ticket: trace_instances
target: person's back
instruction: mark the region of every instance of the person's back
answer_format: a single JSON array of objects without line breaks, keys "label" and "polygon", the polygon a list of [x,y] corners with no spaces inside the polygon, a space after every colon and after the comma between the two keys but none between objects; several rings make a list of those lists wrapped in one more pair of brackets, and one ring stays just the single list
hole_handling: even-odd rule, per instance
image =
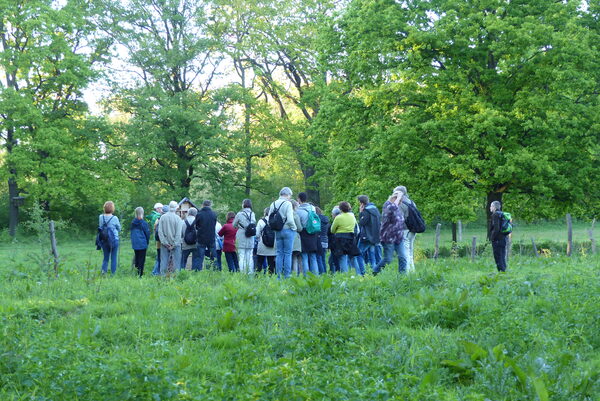
[{"label": "person's back", "polygon": [[368,203],[359,214],[359,223],[361,235],[361,241],[367,242],[371,245],[377,245],[380,241],[380,234],[379,234],[381,223],[381,215],[377,207],[372,203]]},{"label": "person's back", "polygon": [[271,204],[269,211],[269,217],[276,209],[281,216],[284,223],[283,227],[291,230],[296,231],[297,229],[294,219],[293,207],[289,199],[281,197]]},{"label": "person's back", "polygon": [[199,210],[195,220],[195,224],[197,232],[197,237],[198,243],[202,246],[207,246],[211,245],[214,241],[216,222],[217,224],[217,217],[216,213],[212,210],[210,206],[203,206],[203,208]]},{"label": "person's back", "polygon": [[167,246],[177,246],[181,245],[182,241],[182,226],[183,222],[180,217],[176,214],[174,210],[170,210],[170,211],[162,216],[159,221],[158,229],[160,241],[162,245]]}]

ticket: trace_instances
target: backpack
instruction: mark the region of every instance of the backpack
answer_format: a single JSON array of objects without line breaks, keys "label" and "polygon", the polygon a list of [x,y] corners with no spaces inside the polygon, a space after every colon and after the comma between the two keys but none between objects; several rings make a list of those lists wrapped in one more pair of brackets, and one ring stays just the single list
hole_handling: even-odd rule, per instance
[{"label": "backpack", "polygon": [[275,231],[280,231],[282,230],[287,219],[287,217],[285,221],[279,212],[280,209],[285,202],[284,200],[277,209],[275,206],[275,203],[273,203],[273,211],[269,214],[268,223],[271,229]]},{"label": "backpack", "polygon": [[426,225],[419,211],[415,206],[414,202],[407,202],[403,201],[402,203],[408,207],[408,214],[405,220],[405,224],[407,229],[411,232],[416,233],[422,233],[426,230]]},{"label": "backpack", "polygon": [[112,216],[107,220],[103,219],[103,223],[101,227],[99,227],[99,231],[98,236],[101,243],[109,245],[110,248],[112,248],[113,244],[114,237],[112,232],[109,228],[108,225],[114,216]]},{"label": "backpack", "polygon": [[500,232],[505,235],[512,233],[512,217],[510,213],[501,211],[498,211],[500,219],[501,226],[500,228]]},{"label": "backpack", "polygon": [[308,211],[308,218],[306,226],[306,230],[308,234],[313,234],[322,232],[321,231],[321,222],[319,217],[314,208],[312,210]]},{"label": "backpack", "polygon": [[184,236],[184,242],[188,245],[192,245],[196,244],[197,240],[197,235],[196,230],[194,226],[189,224],[189,223],[186,218],[184,221],[186,225],[186,228]]},{"label": "backpack", "polygon": [[265,222],[265,226],[262,231],[261,236],[262,241],[265,246],[270,248],[274,247],[275,243],[275,233],[270,226],[266,218],[261,219]]},{"label": "backpack", "polygon": [[256,235],[256,224],[251,222],[251,214],[249,215],[245,213],[244,213],[248,219],[249,223],[246,227],[241,227],[245,229],[245,236],[248,237],[252,237]]}]

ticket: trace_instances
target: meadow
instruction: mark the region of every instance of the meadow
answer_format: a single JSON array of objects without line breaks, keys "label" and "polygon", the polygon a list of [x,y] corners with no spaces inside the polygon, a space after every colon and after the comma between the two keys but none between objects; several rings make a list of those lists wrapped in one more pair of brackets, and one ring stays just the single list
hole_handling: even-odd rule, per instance
[{"label": "meadow", "polygon": [[[127,262],[122,262],[115,278],[98,276],[100,253],[93,250],[88,240],[58,243],[62,258],[59,277],[55,278],[39,243],[25,241],[0,246],[0,293],[0,400],[483,400],[599,400],[600,388],[600,261],[598,256],[512,257],[507,274],[497,274],[489,254],[480,255],[474,263],[466,258],[421,259],[414,274],[400,276],[392,265],[379,276],[356,277],[353,273],[282,281],[264,275],[250,276],[210,271],[195,273],[184,271],[171,278],[135,277]],[[122,260],[129,262],[129,254],[124,243]]]}]

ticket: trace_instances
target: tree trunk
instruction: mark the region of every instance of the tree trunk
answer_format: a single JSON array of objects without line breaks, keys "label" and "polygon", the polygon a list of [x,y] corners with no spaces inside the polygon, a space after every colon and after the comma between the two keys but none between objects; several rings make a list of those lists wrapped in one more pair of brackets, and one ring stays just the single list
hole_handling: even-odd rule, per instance
[{"label": "tree trunk", "polygon": [[502,203],[502,200],[503,192],[489,192],[487,195],[487,199],[486,201],[485,208],[487,219],[487,234],[489,240],[489,234],[491,226],[491,219],[490,204],[494,201],[498,201]]},{"label": "tree trunk", "polygon": [[314,181],[315,169],[312,167],[307,167],[302,169],[303,174],[304,178],[305,191],[307,194],[309,202],[315,205],[321,206],[320,193],[318,183]]},{"label": "tree trunk", "polygon": [[9,197],[8,201],[9,205],[9,232],[10,236],[14,238],[16,235],[16,230],[18,223],[18,217],[19,209],[15,199],[19,196],[19,189],[16,181],[14,177],[10,177],[8,180],[9,193]]},{"label": "tree trunk", "polygon": [[457,242],[457,223],[453,222],[452,225],[452,242],[455,243]]},{"label": "tree trunk", "polygon": [[245,176],[245,195],[249,198],[251,190],[252,170],[252,158],[250,144],[251,146],[251,130],[250,126],[251,110],[251,105],[247,103],[244,104],[245,110],[244,130],[245,140],[245,150],[247,153],[246,157]]}]

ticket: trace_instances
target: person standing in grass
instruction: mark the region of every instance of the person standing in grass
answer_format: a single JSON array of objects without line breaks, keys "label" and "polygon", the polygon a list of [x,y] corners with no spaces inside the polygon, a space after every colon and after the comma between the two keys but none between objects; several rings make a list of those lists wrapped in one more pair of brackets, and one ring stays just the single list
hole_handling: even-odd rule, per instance
[{"label": "person standing in grass", "polygon": [[182,257],[180,269],[185,269],[189,255],[192,254],[192,271],[200,271],[202,268],[202,264],[200,258],[200,247],[197,241],[197,234],[195,226],[195,222],[198,210],[192,206],[188,211],[187,215],[183,221],[182,232],[183,239],[182,244]]},{"label": "person standing in grass", "polygon": [[303,268],[302,265],[302,260],[301,249],[302,251],[300,233],[302,229],[300,219],[297,212],[299,204],[296,200],[291,200],[292,205],[294,222],[296,226],[296,230],[294,240],[292,251],[292,271],[297,275],[299,275]]},{"label": "person standing in grass", "polygon": [[358,246],[362,254],[366,254],[367,259],[372,269],[377,265],[376,258],[376,252],[377,246],[380,242],[379,232],[381,223],[381,215],[377,207],[370,201],[368,195],[361,195],[357,197],[360,205],[359,221],[360,235]]},{"label": "person standing in grass", "polygon": [[319,207],[315,207],[316,212],[321,222],[321,231],[319,236],[320,246],[317,253],[317,261],[319,269],[319,274],[324,274],[327,272],[326,255],[329,243],[328,234],[329,228],[330,226],[328,217],[324,215],[322,211]]},{"label": "person standing in grass", "polygon": [[[268,218],[269,208],[265,208],[263,217],[258,221],[256,229],[256,235],[259,240],[257,251],[257,271],[261,272],[263,266],[266,258],[268,267],[268,274],[275,274],[275,258],[277,253],[275,246],[275,233],[270,228],[268,224]],[[264,238],[268,241],[273,241],[265,245]]]},{"label": "person standing in grass", "polygon": [[107,273],[109,258],[111,265],[111,273],[113,276],[116,272],[119,243],[119,234],[121,227],[118,217],[113,215],[116,207],[112,201],[105,202],[103,207],[104,213],[99,216],[99,231],[104,231],[106,234],[106,238],[101,241],[101,248],[103,251],[103,261],[101,270],[103,275]]},{"label": "person standing in grass", "polygon": [[501,207],[501,203],[498,201],[494,201],[490,203],[491,221],[489,235],[489,239],[492,244],[493,255],[498,271],[502,272],[506,272],[506,243],[507,239],[505,234],[501,232],[502,228],[502,219],[503,217]]},{"label": "person standing in grass", "polygon": [[218,234],[222,227],[222,226],[217,219],[215,227],[215,266],[216,270],[221,271],[222,269],[222,262],[223,242],[223,238]]},{"label": "person standing in grass", "polygon": [[[156,260],[153,268],[152,275],[157,276],[155,275],[160,275],[160,251],[161,247],[160,240],[158,234],[158,224],[161,216],[168,212],[168,205],[163,205],[160,203],[157,203],[154,210],[160,212],[158,216],[154,219],[152,224],[149,225],[152,229],[153,235],[155,241],[157,253]],[[158,204],[161,205],[160,209],[156,208]]]},{"label": "person standing in grass", "polygon": [[150,232],[148,224],[143,218],[144,216],[144,209],[138,206],[135,210],[135,217],[132,222],[130,228],[131,245],[135,255],[134,264],[137,270],[139,277],[143,276],[145,262],[147,249],[150,241]]},{"label": "person standing in grass", "polygon": [[291,277],[292,265],[292,255],[295,236],[297,227],[294,220],[293,208],[290,200],[292,195],[292,191],[289,187],[285,187],[280,190],[279,199],[275,200],[270,206],[269,211],[269,224],[273,221],[281,226],[277,227],[271,223],[271,228],[275,231],[276,239],[276,248],[277,252],[276,259],[276,270],[279,279],[282,274],[285,279]]},{"label": "person standing in grass", "polygon": [[235,272],[239,271],[238,258],[236,251],[236,246],[235,244],[237,229],[232,225],[236,215],[234,212],[228,212],[226,216],[226,222],[218,233],[218,235],[224,238],[223,243],[223,251],[225,254],[226,261],[230,272]]},{"label": "person standing in grass", "polygon": [[383,205],[382,221],[380,231],[380,237],[383,247],[384,257],[373,270],[373,274],[376,275],[381,271],[381,269],[391,262],[395,251],[398,256],[398,267],[400,273],[406,273],[406,262],[405,249],[402,242],[405,228],[404,217],[399,207],[402,197],[402,193],[395,191]]},{"label": "person standing in grass", "polygon": [[236,236],[236,240],[239,262],[239,268],[241,272],[251,274],[254,272],[253,250],[254,248],[254,237],[256,233],[256,218],[254,213],[252,210],[252,203],[250,199],[244,199],[242,203],[242,210],[238,212],[233,222],[233,226],[238,229]]},{"label": "person standing in grass", "polygon": [[172,272],[178,269],[181,263],[181,248],[183,236],[182,231],[183,222],[176,212],[179,204],[175,201],[169,202],[169,212],[163,215],[159,220],[158,229],[158,233],[161,244],[161,253],[160,274],[164,275],[168,272]]},{"label": "person standing in grass", "polygon": [[[403,240],[404,252],[406,260],[406,271],[410,272],[415,270],[414,261],[414,244],[416,236],[416,232],[410,232],[408,228],[405,228],[403,235],[404,239]],[[409,205],[413,205],[416,209],[415,203],[409,197],[405,186],[397,186],[393,191],[402,194],[402,198],[399,207],[403,215],[405,222],[409,214]]]},{"label": "person standing in grass", "polygon": [[195,221],[195,225],[197,232],[197,240],[199,248],[199,270],[202,270],[206,253],[208,250],[208,256],[212,261],[216,256],[215,233],[217,221],[217,215],[212,209],[212,200],[204,200],[202,209],[197,214]]},{"label": "person standing in grass", "polygon": [[339,204],[340,214],[336,216],[331,227],[331,231],[334,236],[335,242],[334,253],[335,251],[338,260],[339,268],[342,273],[348,272],[349,257],[357,256],[354,253],[355,243],[355,233],[356,219],[353,213],[351,213],[351,207],[349,203],[344,201]]},{"label": "person standing in grass", "polygon": [[301,191],[298,195],[299,206],[297,210],[302,229],[300,232],[302,265],[304,266],[303,272],[305,276],[309,270],[311,272],[315,275],[319,275],[319,269],[317,259],[317,253],[319,248],[320,238],[320,232],[308,233],[307,228],[309,221],[309,213],[314,212],[316,215],[316,210],[314,206],[307,202],[307,194]]}]

